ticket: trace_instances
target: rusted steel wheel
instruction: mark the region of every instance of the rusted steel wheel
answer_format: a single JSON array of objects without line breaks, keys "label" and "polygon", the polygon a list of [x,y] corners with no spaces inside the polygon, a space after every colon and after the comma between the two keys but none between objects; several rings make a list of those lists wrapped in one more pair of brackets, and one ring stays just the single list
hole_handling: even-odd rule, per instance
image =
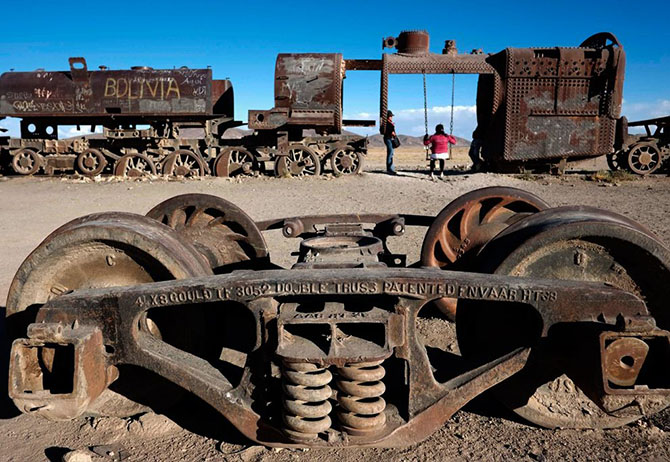
[{"label": "rusted steel wheel", "polygon": [[239,267],[241,262],[254,262],[268,257],[268,249],[262,234],[252,219],[237,206],[219,197],[205,194],[186,194],[173,197],[159,204],[146,215],[174,229],[184,241],[191,243],[208,261],[211,268],[217,272],[221,272]]},{"label": "rusted steel wheel", "polygon": [[616,171],[620,170],[625,166],[622,162],[625,154],[620,151],[610,154],[606,155],[607,164],[611,171]]},{"label": "rusted steel wheel", "polygon": [[275,170],[276,176],[285,177],[296,176],[300,177],[305,176],[318,176],[321,172],[321,161],[318,155],[309,147],[299,144],[289,145],[287,155],[278,157],[276,163]]},{"label": "rusted steel wheel", "polygon": [[331,156],[330,160],[332,169],[335,176],[347,175],[360,173],[363,167],[364,161],[362,153],[358,152],[351,148],[347,147],[345,148],[337,149]]},{"label": "rusted steel wheel", "polygon": [[15,172],[22,175],[32,175],[38,172],[41,165],[41,156],[35,151],[26,147],[25,149],[21,149],[15,152],[12,159],[12,166]]},{"label": "rusted steel wheel", "polygon": [[206,173],[205,164],[198,154],[188,150],[178,150],[168,155],[163,164],[162,174],[166,176],[183,177],[203,177]]},{"label": "rusted steel wheel", "polygon": [[[179,235],[172,229],[144,216],[126,213],[113,212],[90,215],[73,220],[50,234],[22,263],[10,286],[7,302],[7,331],[11,338],[25,336],[27,325],[35,319],[35,309],[50,299],[71,291],[89,288],[128,286],[149,282],[203,276],[212,274],[206,260],[189,244],[181,241]],[[148,410],[146,405],[166,404],[163,400],[169,401],[175,390],[163,393],[164,387],[143,371],[120,369],[120,378],[93,403],[92,413],[124,417]],[[175,330],[176,320],[160,313],[160,318],[144,318],[144,328],[167,341],[172,340],[182,344],[189,343],[188,335],[182,327]],[[121,395],[133,396],[132,400]]]},{"label": "rusted steel wheel", "polygon": [[[629,219],[614,213],[587,207],[562,207],[541,212],[525,218],[504,230],[482,248],[480,269],[486,272],[524,277],[605,282],[642,297],[660,329],[670,329],[670,311],[667,307],[667,286],[670,281],[670,251],[646,229]],[[579,331],[564,332],[553,339],[537,344],[523,370],[495,388],[496,394],[502,402],[520,416],[540,426],[551,428],[611,428],[620,426],[642,417],[641,409],[633,404],[617,415],[606,412],[592,400],[601,395],[602,381],[598,341],[598,326],[582,325]],[[523,345],[539,331],[540,325],[522,309],[522,294],[517,301],[506,306],[469,302],[459,305],[457,324],[459,346],[464,356],[491,357]],[[670,404],[669,396],[645,406],[645,411],[652,414]],[[568,310],[579,300],[563,300],[563,309]]]},{"label": "rusted steel wheel", "polygon": [[216,176],[223,177],[229,177],[241,175],[253,175],[254,171],[259,170],[259,166],[254,156],[247,150],[241,147],[229,147],[223,149],[216,158],[214,162],[214,169]]},{"label": "rusted steel wheel", "polygon": [[[471,191],[449,203],[437,216],[428,230],[423,242],[421,253],[421,265],[446,269],[469,269],[473,256],[481,247],[509,225],[528,215],[550,207],[542,199],[528,192],[513,187],[488,187]],[[438,308],[450,319],[454,320],[456,309],[456,299],[443,298],[436,301]]]},{"label": "rusted steel wheel", "polygon": [[650,174],[657,170],[661,165],[661,155],[660,151],[654,143],[648,142],[641,142],[633,145],[627,156],[627,163],[630,170],[639,175],[645,175]]},{"label": "rusted steel wheel", "polygon": [[77,157],[76,164],[78,172],[83,175],[92,177],[101,173],[107,164],[107,161],[102,153],[96,149],[87,149],[79,154]]},{"label": "rusted steel wheel", "polygon": [[124,155],[115,162],[114,169],[115,176],[135,178],[152,175],[156,175],[156,168],[154,163],[146,154],[133,153]]}]

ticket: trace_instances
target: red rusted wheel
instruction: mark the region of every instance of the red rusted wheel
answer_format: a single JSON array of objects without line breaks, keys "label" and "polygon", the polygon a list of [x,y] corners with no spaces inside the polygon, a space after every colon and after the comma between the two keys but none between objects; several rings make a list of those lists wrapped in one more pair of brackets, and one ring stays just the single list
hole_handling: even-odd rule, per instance
[{"label": "red rusted wheel", "polygon": [[[647,230],[633,221],[617,214],[588,207],[564,207],[547,210],[527,217],[504,230],[483,247],[478,257],[481,262],[478,268],[486,272],[524,277],[605,282],[637,295],[645,301],[651,314],[661,329],[670,329],[670,311],[666,306],[666,288],[670,280],[670,251]],[[551,428],[611,428],[621,426],[643,416],[641,409],[632,405],[619,414],[607,413],[595,402],[602,394],[602,382],[597,325],[582,325],[579,331],[564,332],[537,344],[523,370],[496,387],[497,395],[505,405],[522,417],[540,426]],[[460,305],[457,320],[458,341],[464,356],[493,357],[523,344],[538,332],[536,322],[524,311],[521,303],[509,303],[504,307],[492,304],[467,302]],[[653,413],[669,405],[670,398],[663,398],[647,405],[646,412]],[[579,300],[565,300],[566,311]],[[592,315],[596,320],[599,312]]]},{"label": "red rusted wheel", "polygon": [[132,153],[121,157],[114,163],[114,175],[122,177],[136,178],[151,175],[156,175],[156,168],[154,163],[146,154]]},{"label": "red rusted wheel", "polygon": [[[75,290],[104,287],[127,286],[156,281],[203,276],[213,274],[206,261],[190,244],[182,242],[175,231],[147,217],[128,213],[112,212],[89,215],[73,220],[50,234],[22,263],[10,286],[7,302],[7,331],[11,338],[25,336],[27,325],[34,320],[35,308],[60,295]],[[121,368],[120,378],[92,404],[91,412],[104,415],[127,416],[148,410],[145,404],[166,404],[155,401],[160,396],[169,400],[174,391],[159,393],[154,380],[147,374],[135,370],[129,372]],[[175,329],[175,319],[159,318],[144,318],[144,327],[153,334],[162,336],[165,341],[188,345],[190,341],[184,328]],[[133,396],[132,400],[120,395]]]},{"label": "red rusted wheel", "polygon": [[356,174],[361,173],[364,163],[364,157],[362,153],[357,151],[350,147],[346,147],[335,150],[331,155],[331,165],[334,175],[337,176]]},{"label": "red rusted wheel", "polygon": [[185,177],[203,177],[206,173],[205,163],[200,156],[192,151],[182,149],[184,150],[178,150],[168,155],[164,161],[162,171],[164,176]]},{"label": "red rusted wheel", "polygon": [[662,160],[662,155],[655,143],[646,141],[644,142],[635,143],[631,148],[626,157],[628,167],[632,172],[643,176],[653,173],[661,166]]},{"label": "red rusted wheel", "polygon": [[230,177],[242,175],[253,175],[254,171],[260,170],[258,163],[253,155],[247,150],[241,147],[229,147],[223,149],[216,158],[214,162],[214,169],[216,176],[223,177]]},{"label": "red rusted wheel", "polygon": [[15,172],[22,175],[32,175],[38,172],[41,165],[41,156],[35,151],[28,148],[17,150],[13,155],[12,162],[12,166]]},{"label": "red rusted wheel", "polygon": [[[548,208],[548,204],[538,197],[528,192],[513,187],[488,187],[469,192],[448,204],[437,216],[428,230],[423,242],[421,253],[421,265],[446,269],[467,269],[475,253],[486,243],[511,224],[528,215]],[[454,320],[457,302],[453,299],[444,298],[436,301],[437,305],[446,316]]]},{"label": "red rusted wheel", "polygon": [[77,156],[76,164],[78,172],[83,175],[92,177],[101,173],[107,164],[107,161],[102,153],[96,149],[86,149]]},{"label": "red rusted wheel", "polygon": [[299,176],[297,177],[308,176],[318,176],[321,172],[321,161],[317,153],[307,146],[300,144],[294,144],[289,146],[287,155],[278,157],[276,161],[275,172],[276,176],[282,177]]},{"label": "red rusted wheel", "polygon": [[245,212],[235,205],[219,197],[205,194],[185,194],[170,198],[154,207],[147,215],[177,231],[182,240],[191,243],[208,261],[211,268],[218,272],[222,272],[233,265],[237,268],[243,262],[253,262],[268,257],[269,252],[262,234],[254,222]]}]

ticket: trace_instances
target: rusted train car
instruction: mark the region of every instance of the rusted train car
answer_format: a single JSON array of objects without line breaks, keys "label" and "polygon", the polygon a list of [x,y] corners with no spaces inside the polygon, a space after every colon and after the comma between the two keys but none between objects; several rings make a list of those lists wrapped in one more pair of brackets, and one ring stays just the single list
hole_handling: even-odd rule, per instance
[{"label": "rusted train car", "polygon": [[380,61],[351,62],[350,68],[375,69],[381,70],[380,129],[383,134],[388,106],[389,76],[395,74],[478,74],[477,103],[477,127],[473,134],[473,148],[482,165],[491,170],[500,171],[551,164],[562,166],[567,161],[613,154],[620,149],[624,135],[624,124],[620,114],[625,65],[625,53],[621,44],[613,34],[607,32],[595,34],[576,47],[507,48],[499,52],[490,54],[475,50],[468,54],[459,54],[453,40],[447,40],[441,55],[429,51],[429,35],[423,31],[405,31],[398,36],[385,39],[383,46],[396,49],[397,53],[384,55]]},{"label": "rusted train car", "polygon": [[[0,75],[0,117],[21,117],[21,139],[5,139],[1,146],[9,154],[14,171],[24,174],[74,168],[87,175],[97,174],[109,163],[118,175],[139,175],[147,172],[187,176],[211,173],[221,176],[247,174],[272,168],[277,176],[318,174],[325,168],[331,168],[336,175],[361,172],[367,147],[365,137],[343,135],[344,125],[371,126],[373,121],[343,120],[342,101],[345,72],[359,70],[380,72],[380,131],[385,131],[389,92],[389,77],[394,74],[478,74],[477,127],[473,134],[471,156],[486,169],[501,171],[552,165],[562,169],[568,161],[608,155],[611,164],[619,162],[626,142],[626,122],[620,115],[626,55],[617,37],[607,32],[595,34],[576,47],[509,48],[490,55],[474,49],[470,54],[459,54],[453,40],[446,41],[442,54],[430,53],[430,37],[425,31],[406,31],[384,40],[384,47],[396,49],[396,53],[384,53],[381,59],[345,59],[338,53],[279,54],[276,61],[273,109],[248,111],[248,126],[254,133],[234,141],[223,138],[226,129],[243,124],[233,119],[233,90],[229,80],[213,80],[211,70],[133,68],[129,71],[89,71],[83,58],[71,58],[69,72],[13,72]],[[58,140],[57,126],[67,124],[104,126],[103,139],[82,138]],[[181,136],[181,129],[198,127],[205,133],[201,139]],[[144,123],[149,129],[137,129]]]},{"label": "rusted train car", "polygon": [[[277,164],[276,173],[283,175],[319,174],[322,167],[329,159],[335,174],[359,173],[367,146],[364,136],[342,136],[342,99],[343,59],[339,54],[279,55],[277,60],[275,94],[276,107],[269,111],[251,111],[253,134],[238,140],[223,139],[226,129],[244,124],[233,119],[234,105],[233,87],[230,81],[213,79],[211,69],[190,69],[158,70],[146,67],[134,67],[129,70],[89,70],[84,58],[70,58],[70,71],[9,72],[0,75],[0,117],[20,117],[21,138],[2,137],[0,148],[14,172],[27,175],[43,170],[47,173],[75,170],[84,175],[94,176],[109,168],[117,175],[132,176],[155,174],[187,176],[248,174],[263,170],[268,162]],[[58,128],[64,125],[103,127],[102,137],[58,138]],[[187,136],[184,129],[199,129],[201,136]],[[313,136],[303,137],[304,129],[313,129]]]}]

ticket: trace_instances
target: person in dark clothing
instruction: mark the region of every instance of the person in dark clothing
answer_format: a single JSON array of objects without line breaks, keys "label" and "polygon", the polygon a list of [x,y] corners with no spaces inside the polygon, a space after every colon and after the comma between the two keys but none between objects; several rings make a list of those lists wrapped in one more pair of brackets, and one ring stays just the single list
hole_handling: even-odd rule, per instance
[{"label": "person in dark clothing", "polygon": [[393,123],[393,112],[389,110],[387,113],[387,119],[384,133],[383,138],[387,151],[386,168],[388,173],[393,175],[397,174],[396,170],[393,164],[394,149],[392,142],[393,138],[396,137],[395,126]]},{"label": "person in dark clothing", "polygon": [[471,172],[477,172],[481,170],[483,166],[483,161],[481,157],[481,153],[483,142],[480,131],[479,126],[472,133],[472,142],[471,142],[468,154],[471,159],[472,163]]}]

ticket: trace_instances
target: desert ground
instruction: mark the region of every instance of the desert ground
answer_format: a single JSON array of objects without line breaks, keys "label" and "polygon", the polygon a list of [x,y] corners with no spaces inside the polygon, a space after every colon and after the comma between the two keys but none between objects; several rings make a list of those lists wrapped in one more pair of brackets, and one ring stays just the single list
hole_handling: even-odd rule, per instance
[{"label": "desert ground", "polygon": [[[613,210],[639,221],[670,245],[670,179],[663,174],[648,178],[618,177],[593,172],[604,167],[602,159],[563,176],[467,173],[465,150],[456,151],[445,179],[429,180],[422,150],[408,147],[397,152],[397,166],[403,174],[390,177],[383,172],[384,156],[381,149],[371,150],[364,174],[348,177],[289,178],[252,177],[236,179],[212,178],[183,181],[150,180],[126,181],[104,178],[97,182],[80,178],[0,177],[0,300],[4,301],[14,274],[24,258],[54,229],[74,218],[88,213],[117,210],[144,214],[156,204],[174,195],[196,192],[218,195],[235,203],[257,220],[305,214],[373,212],[436,215],[448,202],[473,189],[494,185],[513,186],[533,192],[554,206],[582,204]],[[0,461],[24,462],[59,461],[72,450],[83,450],[93,446],[108,445],[115,455],[70,460],[185,461],[342,461],[379,460],[390,461],[495,460],[555,461],[560,460],[670,460],[670,410],[613,430],[548,430],[528,425],[504,409],[487,393],[456,414],[445,426],[419,445],[394,449],[276,450],[252,444],[203,403],[191,396],[166,415],[146,414],[127,419],[111,418],[87,418],[66,422],[52,422],[17,413],[11,404],[0,400]],[[406,253],[410,262],[417,261],[424,230],[410,229],[404,238],[391,241],[392,251]],[[294,258],[288,255],[295,245],[274,232],[267,235],[271,253],[279,264],[290,265]],[[7,357],[3,354],[1,370],[4,378]],[[5,333],[0,323],[0,336]]]}]

